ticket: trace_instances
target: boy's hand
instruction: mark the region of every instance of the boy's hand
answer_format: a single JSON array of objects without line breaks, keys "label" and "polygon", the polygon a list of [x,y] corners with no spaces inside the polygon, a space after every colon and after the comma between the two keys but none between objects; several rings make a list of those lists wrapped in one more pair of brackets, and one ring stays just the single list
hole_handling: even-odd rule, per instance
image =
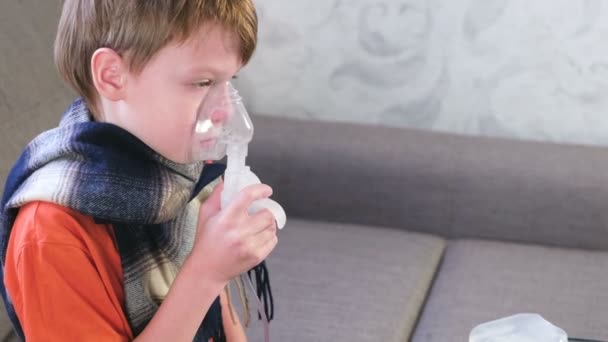
[{"label": "boy's hand", "polygon": [[276,225],[273,215],[267,210],[262,210],[252,215],[248,214],[248,209],[253,201],[269,197],[272,193],[272,189],[268,185],[258,184],[249,186],[243,189],[229,206],[223,210],[220,210],[220,196],[223,189],[223,182],[214,189],[210,196],[202,205],[199,215],[198,230],[194,246],[190,257],[200,267],[201,273],[211,277],[213,281],[224,283],[257,265],[267,257],[277,244]]}]

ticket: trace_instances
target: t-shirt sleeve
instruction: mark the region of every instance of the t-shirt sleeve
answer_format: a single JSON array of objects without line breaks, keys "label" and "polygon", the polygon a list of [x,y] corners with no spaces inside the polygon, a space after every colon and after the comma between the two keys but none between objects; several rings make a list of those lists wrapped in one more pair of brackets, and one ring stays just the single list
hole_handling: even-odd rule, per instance
[{"label": "t-shirt sleeve", "polygon": [[[127,341],[132,339],[131,332],[121,308],[117,307],[116,296],[104,281],[103,271],[99,269],[98,262],[93,254],[86,249],[86,244],[79,245],[77,236],[72,242],[69,238],[66,243],[62,243],[53,238],[40,240],[30,239],[12,249],[12,260],[7,260],[5,283],[13,300],[15,310],[28,341]],[[57,229],[58,220],[48,221],[36,220],[36,231],[45,231],[44,224],[53,225],[47,229]],[[18,226],[32,224],[27,220],[17,220],[13,229],[26,230],[32,227]],[[73,225],[76,221],[72,220],[69,224]]]}]

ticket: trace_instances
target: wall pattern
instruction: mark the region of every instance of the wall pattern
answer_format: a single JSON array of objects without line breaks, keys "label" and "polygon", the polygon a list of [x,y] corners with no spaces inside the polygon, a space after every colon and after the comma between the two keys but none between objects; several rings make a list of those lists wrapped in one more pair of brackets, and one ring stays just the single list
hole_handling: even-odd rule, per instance
[{"label": "wall pattern", "polygon": [[251,111],[266,114],[323,120],[360,122],[412,127],[442,131],[577,143],[608,145],[608,3],[601,0],[311,0],[304,1],[256,0],[260,21],[260,44],[254,58],[241,74],[237,84]]}]

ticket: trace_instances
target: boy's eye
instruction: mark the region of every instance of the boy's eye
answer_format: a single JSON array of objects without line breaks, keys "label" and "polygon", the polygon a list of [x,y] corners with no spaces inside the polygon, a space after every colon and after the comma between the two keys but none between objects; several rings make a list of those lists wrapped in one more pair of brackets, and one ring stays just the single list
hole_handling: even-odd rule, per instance
[{"label": "boy's eye", "polygon": [[199,88],[201,88],[209,87],[215,83],[211,80],[203,80],[192,83],[194,84],[192,85]]},{"label": "boy's eye", "polygon": [[[216,83],[215,82],[215,81],[207,79],[203,80],[195,82],[192,84],[194,87],[201,88],[209,87]],[[231,77],[233,80],[238,78],[237,74]]]}]

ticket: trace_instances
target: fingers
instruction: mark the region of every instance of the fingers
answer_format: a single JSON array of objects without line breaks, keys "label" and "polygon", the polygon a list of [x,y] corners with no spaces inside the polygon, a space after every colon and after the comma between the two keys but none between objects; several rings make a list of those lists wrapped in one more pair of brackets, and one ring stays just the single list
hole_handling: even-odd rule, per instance
[{"label": "fingers", "polygon": [[252,263],[252,265],[256,265],[263,261],[272,251],[278,242],[278,238],[276,232],[276,227],[274,230],[272,226],[255,235],[250,237],[248,241],[246,250],[247,250],[246,254]]},{"label": "fingers", "polygon": [[267,198],[272,195],[272,189],[270,186],[263,184],[254,184],[246,187],[239,192],[237,196],[231,204],[226,208],[225,213],[228,216],[238,215],[242,213],[242,212],[246,212],[252,203],[257,200]]},{"label": "fingers", "polygon": [[273,215],[267,210],[263,210],[253,215],[248,219],[250,224],[246,227],[247,243],[247,248],[249,256],[254,263],[257,264],[266,258],[277,244],[277,227]]},{"label": "fingers", "polygon": [[276,221],[272,213],[268,209],[264,209],[257,212],[250,217],[250,230],[252,235],[256,235],[270,228],[275,234],[277,229]]},{"label": "fingers", "polygon": [[[277,228],[275,219],[272,213],[267,209],[263,209],[251,215],[247,212],[249,208],[254,201],[269,197],[272,193],[272,189],[268,186],[263,184],[256,184],[244,188],[230,204],[225,208],[221,210],[217,223],[220,224],[220,231],[226,232],[230,231],[234,238],[232,250],[240,255],[241,260],[246,260],[254,265],[264,260],[277,244]],[[205,213],[210,212],[217,213],[220,207],[210,206],[206,209]],[[210,201],[214,195],[219,196],[220,188],[217,195],[215,192],[209,199]]]},{"label": "fingers", "polygon": [[199,222],[206,222],[210,218],[217,214],[221,209],[221,194],[223,190],[224,186],[223,182],[220,182],[213,190],[209,197],[205,200],[201,206],[199,214]]},{"label": "fingers", "polygon": [[267,231],[261,234],[257,235],[264,238],[260,241],[261,243],[257,249],[259,254],[257,262],[259,263],[266,259],[274,249],[278,242],[278,238],[275,232]]}]

